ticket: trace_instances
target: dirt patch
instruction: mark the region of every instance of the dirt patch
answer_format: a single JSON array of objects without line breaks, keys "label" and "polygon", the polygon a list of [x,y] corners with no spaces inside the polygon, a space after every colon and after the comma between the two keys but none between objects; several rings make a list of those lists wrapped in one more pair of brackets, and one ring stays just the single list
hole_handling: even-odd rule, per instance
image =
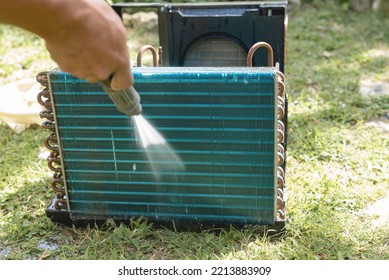
[{"label": "dirt patch", "polygon": [[370,120],[367,122],[366,123],[367,126],[375,127],[378,128],[387,134],[389,134],[389,112],[385,113],[387,114],[379,118]]},{"label": "dirt patch", "polygon": [[371,79],[361,79],[359,85],[359,89],[360,93],[363,97],[382,96],[389,96],[389,82],[378,81],[374,81]]},{"label": "dirt patch", "polygon": [[389,193],[387,196],[377,201],[373,204],[367,208],[367,213],[368,215],[377,217],[378,218],[373,221],[373,225],[378,226],[389,224]]}]

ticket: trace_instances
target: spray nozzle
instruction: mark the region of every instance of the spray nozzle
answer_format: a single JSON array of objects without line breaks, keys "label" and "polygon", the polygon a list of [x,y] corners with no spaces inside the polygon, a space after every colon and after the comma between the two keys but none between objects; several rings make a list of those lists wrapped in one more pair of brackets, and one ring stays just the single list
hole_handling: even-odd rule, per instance
[{"label": "spray nozzle", "polygon": [[142,111],[142,107],[140,103],[140,97],[138,93],[132,86],[126,89],[120,90],[113,90],[110,86],[110,79],[98,83],[103,87],[103,89],[113,101],[119,111],[125,114],[130,117],[135,115],[139,115]]}]

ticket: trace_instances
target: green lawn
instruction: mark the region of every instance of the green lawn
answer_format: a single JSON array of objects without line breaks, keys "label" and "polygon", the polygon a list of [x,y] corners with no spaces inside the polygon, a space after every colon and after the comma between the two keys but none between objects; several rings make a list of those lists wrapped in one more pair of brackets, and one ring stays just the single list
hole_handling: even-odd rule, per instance
[{"label": "green lawn", "polygon": [[[373,226],[376,217],[367,215],[365,208],[389,193],[389,134],[378,127],[367,125],[370,121],[384,118],[388,122],[389,96],[365,99],[359,95],[359,83],[362,78],[389,82],[389,18],[371,12],[357,13],[324,3],[294,9],[289,16],[289,27],[287,37],[286,85],[289,96],[289,116],[287,178],[288,193],[287,210],[288,221],[286,235],[279,237],[257,236],[253,230],[224,230],[219,233],[204,232],[200,233],[173,231],[153,228],[145,221],[135,220],[128,226],[117,226],[110,221],[105,228],[67,228],[53,223],[46,218],[45,210],[54,195],[50,186],[51,172],[44,161],[37,158],[38,153],[44,149],[44,139],[49,133],[39,127],[33,127],[20,134],[16,134],[2,123],[0,128],[0,259],[389,259],[389,225]],[[35,77],[37,73],[55,67],[44,48],[44,43],[35,36],[15,28],[0,25],[0,85],[23,78]]]}]

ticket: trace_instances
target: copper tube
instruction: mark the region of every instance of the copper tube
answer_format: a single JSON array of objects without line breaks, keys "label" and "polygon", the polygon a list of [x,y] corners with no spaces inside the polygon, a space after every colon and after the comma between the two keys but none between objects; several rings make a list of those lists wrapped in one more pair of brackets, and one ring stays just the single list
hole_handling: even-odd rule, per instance
[{"label": "copper tube", "polygon": [[142,46],[138,53],[137,58],[137,67],[143,66],[142,65],[142,58],[145,51],[150,50],[152,54],[153,58],[153,65],[154,67],[158,67],[158,53],[156,49],[153,46],[149,45],[145,45],[143,46]]},{"label": "copper tube", "polygon": [[257,49],[262,48],[266,48],[267,52],[268,67],[274,67],[273,52],[273,50],[269,43],[263,42],[258,42],[254,44],[250,49],[247,56],[246,64],[248,67],[252,67],[253,65],[253,56]]}]

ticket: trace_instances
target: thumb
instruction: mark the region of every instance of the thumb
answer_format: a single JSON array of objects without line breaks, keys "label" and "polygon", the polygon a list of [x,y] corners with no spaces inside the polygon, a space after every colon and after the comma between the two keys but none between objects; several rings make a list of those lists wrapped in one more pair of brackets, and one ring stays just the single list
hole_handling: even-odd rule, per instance
[{"label": "thumb", "polygon": [[113,90],[118,90],[127,88],[133,85],[133,77],[129,67],[124,67],[118,71],[115,72],[111,81],[111,83],[110,85]]}]

